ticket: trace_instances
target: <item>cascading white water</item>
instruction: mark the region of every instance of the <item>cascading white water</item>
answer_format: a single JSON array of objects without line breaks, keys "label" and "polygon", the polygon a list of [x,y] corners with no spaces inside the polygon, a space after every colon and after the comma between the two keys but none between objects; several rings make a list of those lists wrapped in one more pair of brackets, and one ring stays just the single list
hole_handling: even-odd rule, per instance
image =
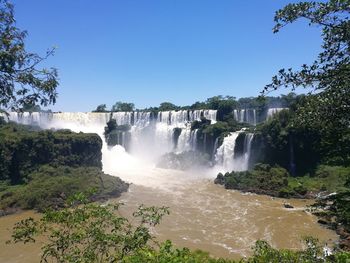
[{"label": "cascading white water", "polygon": [[[261,120],[261,116],[258,116],[257,117],[256,109],[235,109],[233,112],[234,120],[241,123],[247,123],[254,126],[257,124],[258,118],[259,117],[260,122]],[[266,120],[270,119],[276,114],[282,110],[287,109],[289,108],[279,107],[275,107],[273,108],[269,108],[266,113]]]},{"label": "cascading white water", "polygon": [[248,170],[249,166],[249,161],[251,153],[251,145],[253,138],[254,134],[250,133],[245,133],[243,152],[241,156],[237,157],[235,155],[235,150],[236,142],[237,138],[242,131],[234,132],[230,133],[230,135],[225,137],[221,146],[217,150],[215,156],[215,160],[217,164],[217,168],[222,172],[241,171]]},{"label": "cascading white water", "polygon": [[[154,165],[158,158],[163,154],[174,150],[173,143],[173,134],[175,128],[181,128],[182,130],[178,141],[177,152],[181,152],[187,150],[196,150],[197,146],[197,130],[191,131],[191,121],[200,120],[202,116],[216,123],[216,110],[196,110],[190,111],[185,110],[181,111],[173,111],[161,112],[156,116],[150,112],[126,112],[104,113],[84,113],[80,112],[72,113],[67,112],[51,113],[15,113],[13,112],[8,115],[0,114],[6,119],[23,124],[37,125],[45,129],[69,129],[75,132],[82,132],[97,133],[103,140],[102,155],[103,170],[107,173],[118,176],[127,181],[138,184],[152,186],[158,185],[161,180],[158,170],[154,170]],[[118,125],[131,125],[130,129],[131,139],[128,153],[121,144],[113,147],[108,147],[104,139],[104,128],[111,117],[116,120]],[[122,145],[125,141],[124,134],[120,134],[118,139]],[[147,179],[141,175],[147,173]]]},{"label": "cascading white water", "polygon": [[183,127],[182,130],[178,140],[178,143],[176,151],[179,152],[187,151],[192,150],[196,150],[194,143],[191,137],[191,133],[195,131],[191,131],[191,125],[187,125],[184,129]]},{"label": "cascading white water", "polygon": [[235,170],[234,165],[234,152],[236,140],[239,134],[239,132],[233,132],[229,134],[231,135],[225,137],[222,144],[217,150],[215,157],[215,160],[217,164],[221,167],[222,167],[223,171],[230,171]]},{"label": "cascading white water", "polygon": [[249,164],[251,153],[251,147],[254,135],[253,133],[246,133],[244,141],[244,145],[243,154],[241,158],[242,164],[241,169],[242,171],[247,170],[248,170],[249,166]]},{"label": "cascading white water", "polygon": [[275,108],[269,108],[267,111],[266,120],[267,118],[267,120],[272,118],[274,115],[283,110],[287,109],[289,108],[277,107]]},{"label": "cascading white water", "polygon": [[[64,112],[56,113],[41,113],[37,112],[31,113],[25,112],[20,114],[12,112],[8,115],[9,120],[24,124],[38,125],[43,128],[68,129],[77,132],[87,132],[96,133],[103,138],[104,127],[111,117],[116,120],[118,125],[131,125],[131,131],[130,152],[132,157],[127,157],[143,160],[142,163],[153,163],[160,155],[174,150],[173,139],[174,128],[182,128],[175,151],[180,152],[197,149],[197,134],[198,130],[191,130],[191,123],[196,120],[200,120],[201,115],[215,123],[216,121],[216,110],[200,110],[188,111],[184,110],[182,111],[168,111],[160,112],[156,118],[149,112],[125,112],[103,113],[83,113],[79,112],[75,113]],[[234,170],[239,171],[248,169],[248,165],[253,134],[247,134],[245,140],[245,146],[243,155],[239,158],[235,158],[234,154],[236,138],[240,132],[235,132],[224,138],[223,144],[217,149],[218,137],[215,141],[213,150],[213,159],[223,170],[227,171]],[[103,147],[103,162],[106,169],[110,171],[116,167],[123,167],[123,164],[118,161],[125,159],[127,154],[123,148],[125,141],[124,134],[121,134],[119,139],[121,146],[117,146],[112,149],[104,142]],[[244,117],[244,110],[239,113]],[[206,138],[204,138],[204,146],[206,146]]]},{"label": "cascading white water", "polygon": [[257,123],[256,109],[236,109],[233,111],[234,119],[238,122],[243,123],[247,123],[255,126]]},{"label": "cascading white water", "polygon": [[216,161],[215,160],[215,155],[217,151],[218,146],[218,142],[219,138],[216,138],[215,140],[213,149],[212,154],[212,160]]},{"label": "cascading white water", "polygon": [[197,137],[198,129],[194,129],[196,130],[191,131],[190,136],[190,141],[191,149],[195,151],[197,150]]},{"label": "cascading white water", "polygon": [[[7,118],[4,114],[2,116],[18,123],[25,124],[37,125],[43,128],[71,129],[72,131],[93,132],[98,134],[103,137],[104,128],[110,118],[115,119],[118,125],[131,125],[130,153],[135,156],[151,161],[156,160],[160,155],[173,150],[173,135],[175,127],[183,129],[179,137],[176,151],[179,152],[196,149],[196,139],[197,131],[191,131],[191,123],[204,117],[214,123],[216,122],[216,110],[182,110],[180,111],[169,111],[159,112],[156,119],[151,112],[125,112],[103,113],[84,113],[80,112],[72,113],[67,112],[51,113],[43,113],[39,112],[29,113],[28,112],[20,113],[11,112]],[[120,144],[124,144],[125,140],[122,138],[123,134],[120,134]],[[103,146],[107,149],[107,145]]]}]

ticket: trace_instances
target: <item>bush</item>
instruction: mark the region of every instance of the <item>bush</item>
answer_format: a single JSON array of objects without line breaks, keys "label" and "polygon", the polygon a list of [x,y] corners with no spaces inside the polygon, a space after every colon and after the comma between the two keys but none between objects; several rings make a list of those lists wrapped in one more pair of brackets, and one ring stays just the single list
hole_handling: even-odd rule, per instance
[{"label": "bush", "polygon": [[288,178],[289,174],[285,169],[277,166],[273,167],[269,165],[265,164],[257,164],[253,170],[251,171],[236,172],[226,173],[223,177],[220,173],[215,181],[223,183],[226,189],[234,189],[253,192],[258,193],[265,193],[276,196],[279,196],[280,191],[288,186]]},{"label": "bush", "polygon": [[15,242],[35,242],[37,235],[45,236],[45,244],[42,248],[41,262],[47,262],[51,261],[60,262],[119,262],[126,257],[135,253],[140,250],[151,249],[150,242],[154,241],[149,228],[158,224],[163,216],[169,213],[168,208],[164,207],[145,207],[141,205],[133,215],[139,221],[134,226],[125,218],[116,213],[120,205],[108,205],[102,206],[96,203],[87,203],[87,198],[81,194],[77,194],[67,203],[67,207],[57,211],[51,210],[46,211],[44,215],[39,221],[29,218],[21,221],[15,225],[12,237]]}]

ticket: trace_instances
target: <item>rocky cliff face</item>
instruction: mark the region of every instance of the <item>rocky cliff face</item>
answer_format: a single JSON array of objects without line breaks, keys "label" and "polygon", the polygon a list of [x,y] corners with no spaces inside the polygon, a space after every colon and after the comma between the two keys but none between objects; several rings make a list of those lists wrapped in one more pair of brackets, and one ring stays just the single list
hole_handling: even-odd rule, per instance
[{"label": "rocky cliff face", "polygon": [[41,130],[32,126],[28,126],[11,123],[1,123],[0,129],[0,216],[16,212],[20,209],[35,209],[41,211],[47,208],[61,208],[68,197],[78,192],[95,192],[91,197],[91,201],[102,200],[112,197],[117,197],[128,189],[128,184],[117,177],[102,173],[102,140],[97,134],[81,133],[75,133],[68,130]]},{"label": "rocky cliff face", "polygon": [[82,166],[102,168],[101,153],[102,141],[98,135],[92,134],[74,133],[68,130],[54,131],[42,131],[36,130],[30,127],[14,124],[7,124],[0,127],[0,180],[10,180],[12,184],[20,183],[25,181],[28,174],[40,166],[45,164],[56,165],[62,165],[74,167]]}]

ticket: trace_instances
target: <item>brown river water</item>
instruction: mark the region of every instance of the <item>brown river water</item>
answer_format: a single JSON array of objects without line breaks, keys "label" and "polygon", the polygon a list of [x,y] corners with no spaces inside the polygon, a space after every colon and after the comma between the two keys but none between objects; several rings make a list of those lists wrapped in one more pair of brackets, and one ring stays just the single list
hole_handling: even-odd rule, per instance
[{"label": "brown river water", "polygon": [[[154,229],[153,233],[160,241],[170,239],[178,247],[187,247],[209,251],[214,257],[224,257],[237,259],[251,254],[251,248],[258,239],[268,240],[274,247],[296,249],[301,248],[301,239],[305,236],[311,235],[318,238],[324,242],[330,244],[338,238],[334,232],[323,227],[317,223],[317,218],[303,210],[312,201],[300,200],[287,200],[252,194],[246,194],[231,190],[227,190],[220,186],[213,184],[212,179],[194,176],[183,172],[159,169],[153,168],[146,178],[130,174],[126,175],[113,173],[125,179],[134,182],[130,187],[128,192],[124,194],[119,198],[107,202],[123,202],[124,206],[120,209],[120,213],[129,217],[139,204],[163,206],[170,207],[170,215],[165,217],[160,225]],[[0,262],[12,263],[19,262],[39,262],[41,242],[26,245],[20,244],[5,245],[5,241],[10,238],[11,228],[16,221],[30,216],[39,217],[33,210],[21,213],[0,218]],[[283,205],[286,201],[295,207],[287,210]]]}]

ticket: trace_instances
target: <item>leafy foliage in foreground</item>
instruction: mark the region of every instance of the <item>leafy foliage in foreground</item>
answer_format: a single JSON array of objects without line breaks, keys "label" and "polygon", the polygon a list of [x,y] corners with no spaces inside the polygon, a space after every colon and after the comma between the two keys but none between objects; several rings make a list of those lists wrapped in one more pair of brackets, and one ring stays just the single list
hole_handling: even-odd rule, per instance
[{"label": "leafy foliage in foreground", "polygon": [[48,50],[44,56],[40,56],[37,54],[28,52],[25,48],[25,39],[28,33],[16,27],[16,23],[14,15],[14,6],[6,0],[0,0],[0,62],[0,84],[0,107],[9,108],[16,110],[21,109],[22,105],[29,104],[34,105],[38,103],[45,106],[49,104],[55,103],[57,95],[56,88],[58,86],[57,71],[55,68],[40,68],[39,64],[43,62],[54,53],[54,49]]},{"label": "leafy foliage in foreground", "polygon": [[137,211],[133,214],[137,221],[136,225],[132,225],[129,220],[117,214],[119,205],[102,205],[94,203],[88,203],[86,198],[83,194],[78,194],[69,202],[69,207],[56,211],[52,210],[46,211],[44,215],[40,221],[36,221],[32,218],[25,219],[15,225],[13,236],[14,242],[34,242],[37,235],[42,235],[47,236],[47,242],[42,249],[42,261],[55,260],[59,262],[117,262],[141,249],[151,249],[150,243],[155,242],[150,231],[150,227],[156,226],[164,215],[169,214],[168,208],[164,207],[157,208],[140,206]]},{"label": "leafy foliage in foreground", "polygon": [[[16,223],[12,236],[14,242],[34,242],[38,236],[46,236],[46,242],[42,249],[41,262],[53,261],[60,262],[83,262],[87,263],[98,262],[121,262],[132,263],[147,262],[170,263],[232,263],[237,261],[226,259],[215,259],[206,252],[200,251],[192,251],[187,248],[175,248],[169,240],[159,244],[151,233],[151,229],[160,223],[163,216],[169,214],[168,207],[145,207],[141,205],[133,215],[136,222],[132,224],[127,218],[119,215],[118,211],[120,204],[114,205],[102,205],[94,203],[87,203],[86,196],[77,193],[64,209],[56,211],[48,210],[39,221],[29,218]],[[256,263],[261,262],[308,262],[312,263],[329,262],[345,262],[350,259],[350,253],[338,252],[328,257],[323,254],[322,248],[316,239],[306,238],[306,249],[298,251],[273,249],[266,241],[257,241],[254,247],[253,255],[238,262]]]},{"label": "leafy foliage in foreground", "polygon": [[338,126],[343,126],[348,127],[350,119],[350,48],[350,22],[349,18],[350,10],[350,0],[330,0],[328,1],[307,1],[285,5],[283,9],[276,11],[274,32],[277,32],[287,25],[301,19],[306,19],[309,25],[318,26],[321,28],[322,44],[322,50],[313,63],[309,65],[303,64],[299,70],[286,69],[282,69],[272,78],[272,82],[266,86],[263,93],[283,87],[290,87],[294,89],[298,87],[311,88],[318,94],[310,98],[307,108],[299,110],[300,119],[308,123],[330,122]]},{"label": "leafy foliage in foreground", "polygon": [[242,262],[253,263],[290,263],[305,263],[303,262],[312,263],[321,263],[332,262],[336,263],[345,262],[350,259],[350,253],[344,252],[337,252],[330,256],[325,255],[322,247],[317,240],[311,237],[307,237],[304,241],[305,241],[306,248],[302,250],[298,251],[294,251],[285,249],[275,249],[265,241],[257,241],[254,248],[254,253],[252,257],[242,261]]}]

